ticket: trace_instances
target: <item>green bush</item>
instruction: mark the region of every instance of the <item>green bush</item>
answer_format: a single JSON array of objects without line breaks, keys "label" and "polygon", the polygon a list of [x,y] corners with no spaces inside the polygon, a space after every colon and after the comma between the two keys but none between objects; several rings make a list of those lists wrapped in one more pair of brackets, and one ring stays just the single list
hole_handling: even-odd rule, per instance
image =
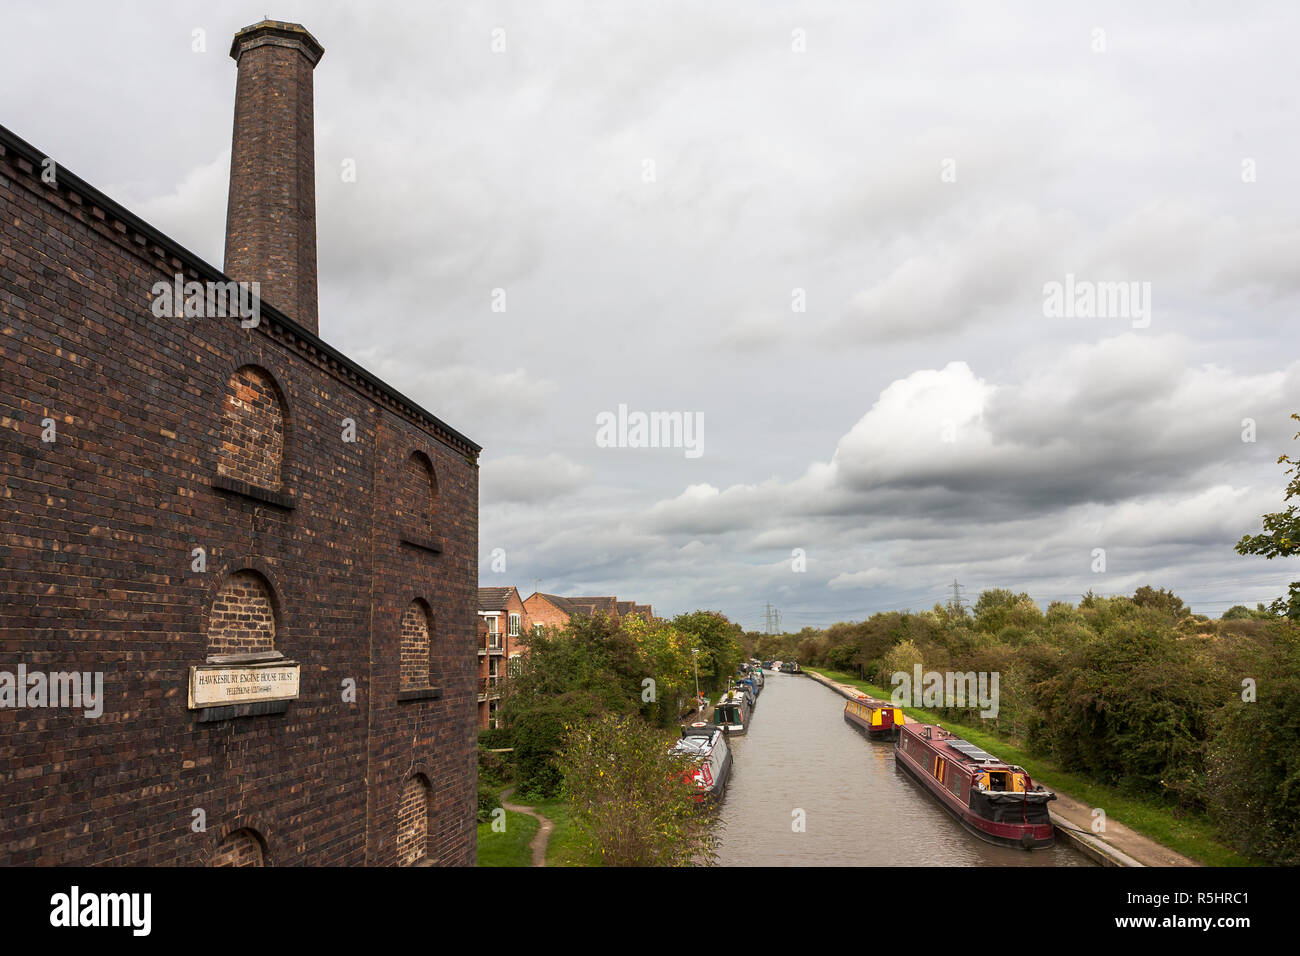
[{"label": "green bush", "polygon": [[481,823],[489,822],[493,810],[500,806],[499,795],[492,790],[480,787],[477,798],[477,821]]},{"label": "green bush", "polygon": [[707,805],[697,800],[696,786],[682,778],[689,765],[670,753],[662,733],[634,715],[604,714],[573,726],[557,759],[563,772],[565,797],[572,809],[581,853],[587,863],[608,866],[687,866],[713,863],[717,839]]}]

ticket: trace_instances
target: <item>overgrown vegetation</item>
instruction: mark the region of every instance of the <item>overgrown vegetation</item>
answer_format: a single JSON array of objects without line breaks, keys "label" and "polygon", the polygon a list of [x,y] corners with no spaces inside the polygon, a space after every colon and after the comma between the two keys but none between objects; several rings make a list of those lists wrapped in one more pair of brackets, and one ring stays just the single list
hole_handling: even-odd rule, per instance
[{"label": "overgrown vegetation", "polygon": [[742,659],[741,629],[718,612],[698,611],[668,621],[576,616],[565,627],[529,637],[528,651],[507,686],[499,712],[501,728],[480,733],[479,775],[482,806],[508,781],[516,785],[517,801],[533,805],[557,824],[548,849],[549,865],[674,865],[712,860],[712,828],[668,752],[678,722],[695,707],[696,666],[700,691],[709,696],[724,688]]},{"label": "overgrown vegetation", "polygon": [[602,615],[574,617],[567,627],[531,637],[517,676],[511,680],[499,711],[504,729],[498,733],[513,749],[515,781],[523,797],[547,799],[558,794],[564,779],[555,758],[569,729],[608,714],[633,715],[653,727],[672,727],[692,706],[695,684],[694,662],[698,662],[700,691],[711,694],[722,687],[741,661],[740,628],[716,612],[698,611],[667,621],[611,620]]},{"label": "overgrown vegetation", "polygon": [[695,786],[683,778],[684,764],[667,750],[664,734],[636,715],[607,714],[571,727],[557,760],[564,778],[563,795],[572,809],[579,835],[578,846],[581,862],[593,865],[624,866],[679,866],[712,863],[717,840],[708,808],[698,800]]}]

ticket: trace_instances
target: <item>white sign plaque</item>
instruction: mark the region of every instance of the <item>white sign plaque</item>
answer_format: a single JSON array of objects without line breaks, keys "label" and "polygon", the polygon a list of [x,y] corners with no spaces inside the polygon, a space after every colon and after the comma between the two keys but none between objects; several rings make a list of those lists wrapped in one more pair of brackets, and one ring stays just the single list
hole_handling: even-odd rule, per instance
[{"label": "white sign plaque", "polygon": [[195,709],[261,701],[296,699],[299,693],[299,663],[274,662],[273,663],[192,665],[190,669],[189,692],[189,709]]}]

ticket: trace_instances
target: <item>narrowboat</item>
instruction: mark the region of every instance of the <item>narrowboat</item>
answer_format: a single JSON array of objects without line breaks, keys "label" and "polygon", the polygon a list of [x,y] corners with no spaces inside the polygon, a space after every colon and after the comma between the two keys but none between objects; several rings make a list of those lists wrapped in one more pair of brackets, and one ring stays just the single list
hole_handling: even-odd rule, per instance
[{"label": "narrowboat", "polygon": [[1051,846],[1054,841],[1054,829],[1047,804],[1056,798],[1055,793],[1033,782],[1027,772],[1018,766],[1007,764],[978,747],[935,725],[908,723],[899,728],[895,749],[896,763],[919,781],[970,831],[990,843],[1034,849]]},{"label": "narrowboat", "polygon": [[715,705],[713,717],[713,722],[724,729],[728,734],[742,734],[746,732],[751,710],[750,705],[744,694],[733,689],[724,694]]},{"label": "narrowboat", "polygon": [[751,713],[756,706],[757,697],[757,693],[751,682],[747,679],[736,681],[732,683],[732,689],[740,693],[746,698]]},{"label": "narrowboat", "polygon": [[895,739],[899,729],[905,722],[903,711],[889,702],[859,694],[858,699],[847,701],[844,711],[845,720],[865,732],[870,739]]},{"label": "narrowboat", "polygon": [[701,721],[682,727],[682,737],[673,745],[672,752],[691,762],[691,768],[684,773],[685,780],[694,783],[699,792],[697,800],[716,800],[723,796],[732,765],[732,756],[726,741],[726,735],[722,727]]},{"label": "narrowboat", "polygon": [[797,661],[790,661],[788,662],[784,662],[782,668],[785,673],[801,673],[799,665]]}]

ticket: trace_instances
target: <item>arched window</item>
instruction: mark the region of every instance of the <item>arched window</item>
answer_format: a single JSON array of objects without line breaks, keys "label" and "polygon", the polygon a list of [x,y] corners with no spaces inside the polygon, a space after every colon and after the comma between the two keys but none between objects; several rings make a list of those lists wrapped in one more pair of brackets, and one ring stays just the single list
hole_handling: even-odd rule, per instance
[{"label": "arched window", "polygon": [[430,789],[423,776],[418,774],[406,780],[401,793],[397,816],[397,866],[411,866],[427,855],[429,799]]},{"label": "arched window", "polygon": [[400,690],[427,688],[430,682],[431,615],[428,605],[417,599],[406,609],[401,621],[401,635],[399,680]]},{"label": "arched window", "polygon": [[230,576],[224,584],[214,600],[207,628],[208,656],[269,652],[274,650],[276,620],[272,591],[268,583],[256,571],[242,570]]},{"label": "arched window", "polygon": [[213,867],[262,867],[264,860],[262,842],[258,834],[251,829],[241,828],[230,833],[224,838],[214,854],[209,865]]},{"label": "arched window", "polygon": [[408,457],[404,470],[400,503],[403,513],[403,522],[407,530],[422,535],[433,533],[436,516],[438,491],[436,477],[430,458],[417,450]]},{"label": "arched window", "polygon": [[239,480],[258,487],[274,491],[280,491],[285,437],[285,407],[283,398],[270,375],[263,370],[253,366],[244,366],[237,370],[228,381],[225,399],[222,443],[217,469],[219,475]]}]

